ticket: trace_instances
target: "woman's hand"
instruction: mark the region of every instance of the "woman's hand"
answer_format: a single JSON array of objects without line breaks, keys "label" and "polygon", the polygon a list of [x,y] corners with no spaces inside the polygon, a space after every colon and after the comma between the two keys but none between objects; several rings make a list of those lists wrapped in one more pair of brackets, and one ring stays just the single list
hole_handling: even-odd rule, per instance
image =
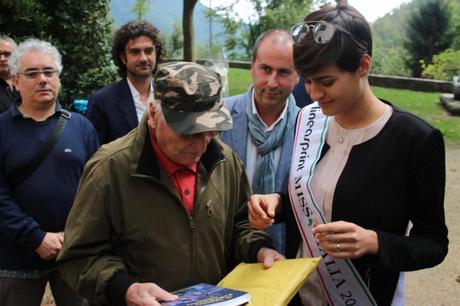
[{"label": "woman's hand", "polygon": [[358,258],[368,254],[377,254],[379,249],[377,233],[374,231],[365,229],[353,223],[340,221],[325,224],[321,224],[314,227],[312,231],[320,247],[330,255],[337,258],[348,259]]}]

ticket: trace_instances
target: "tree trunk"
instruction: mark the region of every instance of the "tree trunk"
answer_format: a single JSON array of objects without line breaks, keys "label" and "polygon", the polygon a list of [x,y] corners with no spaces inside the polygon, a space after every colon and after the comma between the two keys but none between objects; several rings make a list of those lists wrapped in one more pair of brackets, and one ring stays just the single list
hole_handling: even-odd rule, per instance
[{"label": "tree trunk", "polygon": [[183,0],[183,21],[182,26],[183,24],[184,59],[186,61],[195,61],[194,35],[194,31],[193,14],[194,8],[198,0]]}]

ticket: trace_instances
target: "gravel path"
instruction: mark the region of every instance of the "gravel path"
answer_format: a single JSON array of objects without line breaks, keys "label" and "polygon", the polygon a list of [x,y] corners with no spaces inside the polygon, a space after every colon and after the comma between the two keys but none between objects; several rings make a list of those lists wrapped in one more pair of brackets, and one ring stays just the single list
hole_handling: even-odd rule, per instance
[{"label": "gravel path", "polygon": [[443,263],[433,268],[407,273],[407,306],[417,306],[421,305],[440,306],[456,306],[460,305],[460,149],[448,151],[446,154],[446,173],[447,177],[445,206],[446,220],[449,232],[449,252]]}]

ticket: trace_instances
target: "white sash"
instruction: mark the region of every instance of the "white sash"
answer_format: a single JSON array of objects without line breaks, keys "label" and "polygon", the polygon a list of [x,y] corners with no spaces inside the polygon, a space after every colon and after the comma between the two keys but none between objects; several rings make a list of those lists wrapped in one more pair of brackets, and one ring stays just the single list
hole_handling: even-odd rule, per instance
[{"label": "white sash", "polygon": [[311,257],[317,257],[321,256],[323,260],[318,263],[317,270],[321,285],[330,305],[335,306],[344,305],[348,306],[353,305],[365,306],[372,305],[377,305],[368,289],[350,260],[337,259],[329,255],[319,247],[311,230],[315,225],[327,222],[321,210],[315,202],[310,185],[315,165],[319,159],[325,141],[328,124],[330,118],[322,113],[316,102],[305,107],[300,111],[296,128],[293,155],[290,173],[289,194],[294,215],[301,234]]}]

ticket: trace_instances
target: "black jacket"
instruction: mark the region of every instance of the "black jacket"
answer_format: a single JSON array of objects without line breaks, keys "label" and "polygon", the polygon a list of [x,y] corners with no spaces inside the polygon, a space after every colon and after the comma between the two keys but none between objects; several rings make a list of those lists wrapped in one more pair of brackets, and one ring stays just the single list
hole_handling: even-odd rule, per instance
[{"label": "black jacket", "polygon": [[[370,286],[370,290],[379,305],[390,305],[394,294],[400,271],[410,271],[432,267],[442,262],[448,251],[448,242],[444,211],[445,165],[444,143],[441,133],[419,118],[394,106],[393,114],[382,130],[373,138],[352,148],[346,165],[337,183],[332,206],[332,221],[343,220],[377,232],[379,241],[379,253],[376,257],[368,255],[352,261],[364,280]],[[283,194],[283,199],[284,208],[282,216],[286,222],[286,254],[288,258],[295,258],[301,239],[287,194]],[[404,236],[409,220],[413,225],[408,236]],[[323,147],[322,156],[330,149],[327,144]]]}]

